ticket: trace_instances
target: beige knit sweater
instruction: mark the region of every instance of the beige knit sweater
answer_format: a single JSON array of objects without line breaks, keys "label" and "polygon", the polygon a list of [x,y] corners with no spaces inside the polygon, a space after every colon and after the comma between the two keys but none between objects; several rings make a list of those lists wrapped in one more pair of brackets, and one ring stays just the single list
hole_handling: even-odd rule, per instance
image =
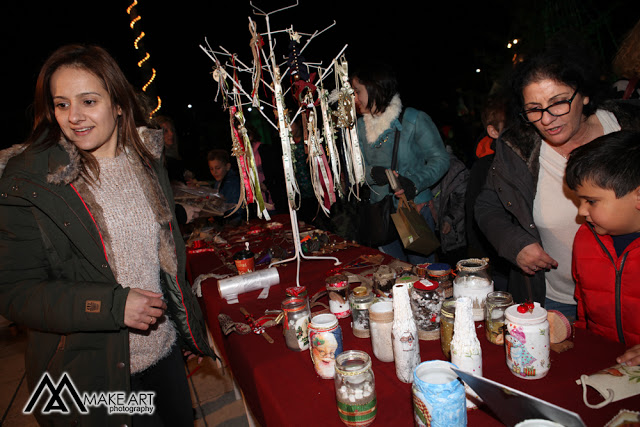
[{"label": "beige knit sweater", "polygon": [[[117,280],[122,286],[143,289],[155,292],[161,292],[160,283],[159,240],[160,227],[136,177],[131,159],[124,152],[113,158],[99,158],[100,174],[98,184],[89,187],[97,202],[101,206],[110,238],[108,242],[111,259],[108,260]],[[147,331],[131,329],[129,334],[130,350],[130,369],[132,374],[143,371],[167,355],[176,338],[175,328],[165,315]]]}]

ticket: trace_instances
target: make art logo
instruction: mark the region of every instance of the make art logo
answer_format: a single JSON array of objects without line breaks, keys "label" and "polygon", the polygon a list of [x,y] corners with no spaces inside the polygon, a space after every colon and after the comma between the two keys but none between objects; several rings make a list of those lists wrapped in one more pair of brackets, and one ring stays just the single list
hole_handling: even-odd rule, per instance
[{"label": "make art logo", "polygon": [[23,414],[31,414],[41,398],[47,398],[41,412],[44,416],[51,413],[68,414],[72,412],[71,408],[68,403],[74,405],[77,411],[82,414],[88,414],[90,408],[105,406],[109,414],[133,413],[146,414],[153,414],[155,408],[153,404],[155,392],[138,392],[134,393],[116,392],[86,393],[80,394],[68,374],[64,372],[58,382],[54,383],[48,373],[44,373],[23,410]]}]

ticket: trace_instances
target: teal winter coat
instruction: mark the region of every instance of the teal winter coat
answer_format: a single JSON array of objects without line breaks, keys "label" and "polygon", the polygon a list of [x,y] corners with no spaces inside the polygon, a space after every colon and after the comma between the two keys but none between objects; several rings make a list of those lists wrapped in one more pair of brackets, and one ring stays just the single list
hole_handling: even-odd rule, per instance
[{"label": "teal winter coat", "polygon": [[389,113],[394,117],[387,128],[380,133],[375,142],[366,141],[367,130],[364,118],[358,118],[358,133],[365,162],[367,183],[371,186],[370,202],[375,203],[383,199],[391,191],[388,185],[379,186],[374,184],[370,174],[372,166],[379,166],[390,168],[391,164],[395,133],[396,129],[401,131],[398,152],[396,170],[399,174],[411,180],[416,185],[416,195],[413,202],[420,204],[432,199],[431,187],[446,173],[449,167],[449,157],[437,128],[429,116],[425,113],[412,108],[406,108],[401,123],[397,118],[402,107],[397,96],[383,114]]}]

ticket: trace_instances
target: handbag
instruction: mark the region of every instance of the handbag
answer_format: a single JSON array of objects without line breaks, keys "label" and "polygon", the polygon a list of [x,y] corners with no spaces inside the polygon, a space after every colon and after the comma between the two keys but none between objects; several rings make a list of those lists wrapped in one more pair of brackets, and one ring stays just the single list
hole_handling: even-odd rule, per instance
[{"label": "handbag", "polygon": [[393,221],[405,249],[413,251],[427,256],[433,253],[440,245],[438,238],[428,225],[425,219],[417,210],[413,201],[408,201],[404,194],[401,194],[397,212],[391,215]]},{"label": "handbag", "polygon": [[[586,406],[596,409],[600,408],[612,402],[628,398],[636,395],[640,393],[640,388],[638,384],[640,380],[640,366],[633,366],[629,367],[618,364],[591,375],[581,375],[580,379],[576,380],[577,384],[583,386],[583,399]],[[588,386],[594,388],[604,399],[603,401],[593,404],[587,400],[587,390]]]},{"label": "handbag", "polygon": [[[358,242],[363,245],[375,248],[389,244],[399,238],[398,233],[391,218],[391,214],[395,212],[394,201],[394,194],[388,194],[381,200],[375,203],[369,203],[368,197],[363,197],[358,210],[360,222],[358,230]],[[397,129],[395,135],[392,158],[391,169],[395,170],[397,163],[397,155],[399,143],[400,133]],[[403,109],[398,119],[401,123],[404,112]]]}]

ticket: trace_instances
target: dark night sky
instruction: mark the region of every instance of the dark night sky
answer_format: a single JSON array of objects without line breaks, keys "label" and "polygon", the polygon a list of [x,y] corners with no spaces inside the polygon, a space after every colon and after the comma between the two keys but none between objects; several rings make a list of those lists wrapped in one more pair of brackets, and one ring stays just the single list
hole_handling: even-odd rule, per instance
[{"label": "dark night sky", "polygon": [[[372,58],[394,63],[398,69],[404,103],[421,108],[437,118],[439,100],[455,93],[456,88],[487,93],[491,85],[490,66],[498,69],[507,64],[512,53],[504,47],[508,39],[521,36],[513,21],[523,13],[504,0],[485,2],[463,2],[440,2],[438,7],[426,2],[403,2],[402,10],[391,11],[373,6],[373,2],[325,0],[321,2],[301,0],[299,6],[272,16],[271,29],[282,29],[292,25],[297,31],[310,33],[324,28],[336,20],[336,25],[311,43],[304,55],[307,60],[328,64],[344,45],[348,44],[346,56],[351,65]],[[250,63],[248,16],[252,16],[261,32],[266,30],[264,17],[253,16],[248,0],[170,2],[158,0],[139,0],[137,10],[142,19],[135,28],[145,32],[144,47],[151,55],[150,63],[158,72],[156,89],[164,101],[161,113],[175,117],[179,133],[191,134],[191,138],[212,138],[211,125],[225,119],[220,104],[214,102],[216,86],[210,76],[212,62],[198,47],[207,38],[212,47],[220,45],[237,54],[243,61]],[[139,88],[146,80],[135,64],[140,54],[133,49],[134,32],[130,28],[126,9],[130,2],[121,0],[93,1],[66,0],[35,6],[30,2],[8,2],[0,28],[4,55],[2,75],[14,102],[4,103],[5,128],[10,132],[0,145],[6,146],[24,139],[30,126],[30,105],[38,69],[49,53],[62,44],[74,42],[95,43],[107,48],[118,61],[132,83]],[[268,11],[291,3],[285,0],[255,0],[256,4]],[[282,58],[288,41],[284,35],[279,35],[277,54]],[[619,35],[630,28],[634,21],[632,17],[624,20],[616,30]],[[485,73],[475,74],[476,67],[481,67]],[[635,3],[615,0],[609,3]],[[195,107],[191,110],[186,109],[189,102]]]}]

